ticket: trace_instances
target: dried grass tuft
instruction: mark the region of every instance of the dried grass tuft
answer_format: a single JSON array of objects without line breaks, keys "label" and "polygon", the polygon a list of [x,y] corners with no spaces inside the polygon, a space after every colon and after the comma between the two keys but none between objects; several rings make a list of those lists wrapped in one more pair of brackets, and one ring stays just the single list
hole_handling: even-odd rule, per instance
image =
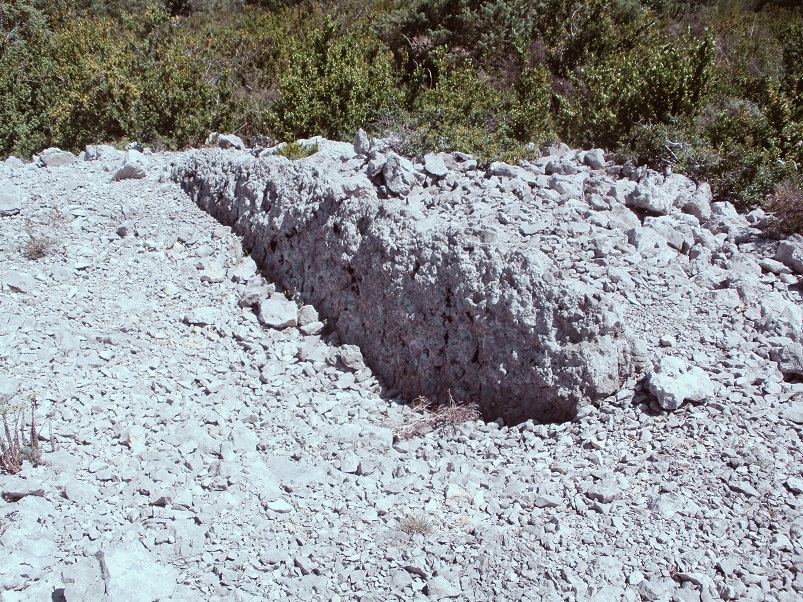
[{"label": "dried grass tuft", "polygon": [[797,184],[787,181],[778,186],[766,205],[767,209],[774,214],[771,223],[773,228],[785,234],[798,233],[803,233],[803,189]]},{"label": "dried grass tuft", "polygon": [[37,394],[31,394],[29,398],[31,405],[31,419],[29,435],[30,439],[26,439],[26,430],[25,411],[28,407],[24,404],[13,406],[7,396],[0,397],[0,416],[2,420],[3,431],[0,435],[0,470],[4,471],[9,474],[16,474],[21,471],[24,459],[35,465],[39,464],[41,457],[38,441],[38,434],[35,422],[35,414],[37,406]]},{"label": "dried grass tuft", "polygon": [[57,244],[56,240],[48,236],[40,234],[35,231],[32,223],[29,220],[26,226],[26,232],[29,238],[22,246],[21,250],[23,255],[28,259],[33,261],[41,259],[49,255],[55,248]]},{"label": "dried grass tuft", "polygon": [[411,536],[416,535],[428,535],[432,533],[434,529],[434,522],[423,516],[413,516],[411,517],[407,517],[399,521],[399,530]]},{"label": "dried grass tuft", "polygon": [[433,431],[440,430],[453,435],[458,426],[467,422],[477,421],[481,416],[477,404],[473,403],[464,404],[456,402],[450,392],[448,392],[449,402],[445,404],[437,404],[422,395],[415,399],[412,405],[415,416],[411,421],[397,429],[396,433],[399,438],[404,439],[421,436]]}]

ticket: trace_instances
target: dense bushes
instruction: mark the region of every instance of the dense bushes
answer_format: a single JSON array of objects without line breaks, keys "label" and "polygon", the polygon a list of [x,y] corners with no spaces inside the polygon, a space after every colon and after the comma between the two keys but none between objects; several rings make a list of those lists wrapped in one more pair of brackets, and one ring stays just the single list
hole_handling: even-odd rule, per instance
[{"label": "dense bushes", "polygon": [[283,139],[294,139],[316,135],[337,139],[351,138],[359,128],[375,122],[398,101],[398,86],[389,54],[374,38],[350,34],[340,35],[335,24],[327,19],[319,30],[307,44],[298,44],[293,53],[293,60],[279,77],[279,96],[272,108],[273,131]]},{"label": "dense bushes", "polygon": [[10,38],[14,41],[0,48],[0,94],[1,152],[28,154],[50,144],[73,149],[98,140],[138,139],[170,146],[180,146],[199,142],[212,130],[235,126],[238,108],[226,71],[198,60],[199,37],[179,26],[164,9],[151,7],[139,18],[127,17],[118,20],[102,17],[69,19],[50,30],[54,18],[37,20],[37,30]]},{"label": "dense bushes", "polygon": [[711,180],[718,195],[745,205],[800,198],[803,151],[803,13],[798,3],[781,0],[295,0],[62,0],[0,0],[0,153],[28,154],[51,144],[75,150],[88,142],[134,139],[173,147],[200,143],[210,130],[273,135],[285,141],[315,135],[349,139],[359,127],[392,134],[401,150],[414,154],[443,149],[466,150],[484,161],[521,159],[556,138],[576,146],[603,146],[617,156]]},{"label": "dense bushes", "polygon": [[231,127],[235,122],[233,95],[225,70],[214,71],[196,58],[193,47],[199,41],[176,25],[165,11],[149,8],[141,20],[129,18],[116,22],[106,18],[80,19],[67,24],[55,34],[50,80],[61,84],[51,92],[46,112],[50,120],[50,143],[65,147],[80,146],[99,139],[141,139],[173,146],[190,144],[206,137],[211,129]]},{"label": "dense bushes", "polygon": [[[679,0],[417,0],[399,7],[386,21],[379,34],[394,51],[399,68],[415,86],[414,72],[423,68],[432,71],[431,88],[437,88],[441,73],[437,59],[446,47],[451,58],[469,60],[486,88],[495,88],[502,96],[521,88],[529,67],[538,66],[548,72],[535,96],[550,98],[549,118],[528,121],[529,126],[501,132],[517,141],[539,141],[553,134],[573,145],[602,146],[617,153],[621,159],[632,158],[659,168],[670,167],[713,182],[719,195],[747,206],[764,201],[782,181],[800,185],[801,137],[801,9],[786,3],[713,0],[698,2]],[[498,122],[509,120],[513,104],[505,106]],[[500,145],[490,136],[492,152]]]}]

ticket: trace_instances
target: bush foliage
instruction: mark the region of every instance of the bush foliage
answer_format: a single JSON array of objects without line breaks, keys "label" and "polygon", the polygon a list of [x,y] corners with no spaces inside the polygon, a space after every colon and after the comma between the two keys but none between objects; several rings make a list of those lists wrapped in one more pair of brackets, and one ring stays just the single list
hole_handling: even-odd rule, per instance
[{"label": "bush foliage", "polygon": [[800,198],[803,151],[803,8],[787,0],[303,0],[0,0],[0,153],[26,155],[52,145],[75,150],[90,142],[136,140],[172,148],[202,143],[210,130],[272,135],[286,141],[318,135],[349,140],[359,127],[393,135],[410,154],[451,149],[472,153],[482,161],[521,159],[553,139],[584,147],[600,146],[620,157],[710,180],[718,196],[746,206]]},{"label": "bush foliage", "polygon": [[327,18],[318,31],[308,40],[300,40],[292,53],[294,59],[278,77],[279,95],[272,108],[272,124],[274,132],[283,139],[293,139],[318,135],[336,139],[353,137],[358,128],[376,121],[391,106],[398,95],[397,83],[390,55],[376,40],[370,37],[339,32],[335,23]]}]

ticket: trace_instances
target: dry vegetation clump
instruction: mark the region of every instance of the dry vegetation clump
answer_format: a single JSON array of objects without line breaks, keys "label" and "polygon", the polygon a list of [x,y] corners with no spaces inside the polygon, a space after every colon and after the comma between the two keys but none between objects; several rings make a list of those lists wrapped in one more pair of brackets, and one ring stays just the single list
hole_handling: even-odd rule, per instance
[{"label": "dry vegetation clump", "polygon": [[478,420],[481,416],[476,403],[464,404],[456,402],[449,391],[449,402],[445,404],[436,404],[422,395],[415,399],[412,405],[414,416],[411,421],[396,429],[396,435],[401,439],[406,439],[418,436],[422,436],[432,431],[441,430],[449,434],[453,434],[458,426],[464,423]]},{"label": "dry vegetation clump", "polygon": [[416,515],[417,516],[406,517],[399,521],[399,530],[411,536],[416,535],[428,535],[432,533],[434,529],[434,523],[424,516]]},{"label": "dry vegetation clump", "polygon": [[31,407],[31,419],[29,435],[29,439],[26,439],[26,429],[25,413],[27,408],[27,404],[12,405],[9,398],[5,396],[0,397],[0,418],[2,416],[3,430],[0,434],[0,470],[10,474],[16,474],[21,471],[24,459],[35,465],[39,463],[41,454],[38,442],[38,435],[35,420],[35,414],[37,406],[37,397],[35,393],[29,396]]},{"label": "dry vegetation clump", "polygon": [[55,245],[55,241],[49,237],[43,236],[35,236],[29,234],[30,238],[23,246],[22,249],[23,255],[30,260],[37,260],[46,257],[53,249]]},{"label": "dry vegetation clump", "polygon": [[26,232],[28,239],[22,246],[21,251],[25,258],[33,261],[41,259],[53,252],[57,245],[57,241],[49,236],[38,233],[34,228],[32,223],[29,220],[26,226]]},{"label": "dry vegetation clump", "polygon": [[774,214],[771,223],[772,227],[780,232],[787,234],[798,232],[803,232],[803,190],[789,180],[779,185],[767,203],[767,209]]}]

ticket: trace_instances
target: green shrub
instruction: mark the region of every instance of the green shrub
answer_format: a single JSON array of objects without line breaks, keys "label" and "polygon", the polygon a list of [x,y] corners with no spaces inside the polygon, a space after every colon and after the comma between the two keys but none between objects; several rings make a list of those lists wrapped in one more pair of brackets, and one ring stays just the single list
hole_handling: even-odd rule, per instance
[{"label": "green shrub", "polygon": [[46,35],[3,48],[0,58],[0,122],[0,140],[3,152],[27,154],[51,145],[75,150],[91,142],[129,138],[173,147],[199,143],[212,130],[226,130],[235,126],[243,106],[235,100],[228,71],[198,60],[204,49],[205,39],[180,26],[165,10],[151,7],[143,17],[114,20],[107,17],[85,17],[68,20],[54,31],[46,30]]},{"label": "green shrub", "polygon": [[527,56],[524,65],[545,64],[557,77],[566,77],[578,66],[587,62],[592,57],[602,56],[619,48],[636,46],[641,38],[641,29],[635,22],[642,18],[645,11],[640,4],[625,0],[418,0],[410,4],[405,3],[382,24],[379,34],[393,50],[400,65],[409,73],[420,67],[434,68],[433,51],[446,46],[456,56],[471,58],[489,73],[496,73],[504,79],[512,69],[518,73],[523,64],[517,61],[523,53]]},{"label": "green shrub", "polygon": [[295,160],[308,157],[318,152],[318,144],[304,145],[294,142],[289,142],[291,143],[286,143],[277,150],[276,154],[287,158],[291,160]]},{"label": "green shrub", "polygon": [[41,148],[47,139],[42,130],[47,122],[41,111],[46,102],[43,98],[41,82],[46,79],[47,66],[45,56],[52,35],[45,2],[26,0],[0,1],[0,154],[18,153],[29,148]]},{"label": "green shrub", "polygon": [[542,68],[527,69],[517,86],[512,89],[499,89],[482,77],[469,61],[451,60],[445,48],[433,52],[434,65],[441,75],[433,87],[426,87],[427,71],[422,69],[415,74],[419,84],[410,88],[413,95],[407,99],[408,108],[382,124],[391,135],[401,136],[401,150],[408,154],[420,156],[428,152],[454,150],[472,154],[482,163],[498,160],[514,162],[532,155],[536,146],[552,136],[549,124],[550,93],[546,71]]},{"label": "green shrub", "polygon": [[713,55],[713,41],[710,36],[697,43],[686,37],[674,43],[652,44],[588,66],[572,77],[573,94],[563,98],[561,120],[565,137],[585,145],[601,145],[610,148],[618,146],[628,135],[633,127],[640,124],[669,124],[678,118],[694,116],[707,92]]},{"label": "green shrub", "polygon": [[328,20],[308,45],[299,44],[293,61],[279,77],[279,96],[272,108],[271,117],[274,133],[284,140],[290,140],[318,135],[336,139],[351,139],[359,128],[369,126],[398,99],[399,94],[390,56],[373,37],[352,34],[340,35],[334,23]]}]

